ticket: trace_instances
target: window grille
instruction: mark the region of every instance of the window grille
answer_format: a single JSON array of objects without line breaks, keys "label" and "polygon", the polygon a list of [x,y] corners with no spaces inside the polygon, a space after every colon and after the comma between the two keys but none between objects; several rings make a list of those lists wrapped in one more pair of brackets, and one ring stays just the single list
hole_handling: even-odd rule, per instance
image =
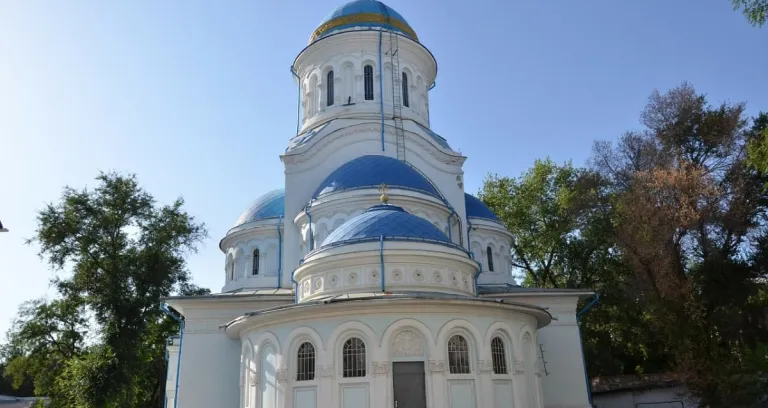
[{"label": "window grille", "polygon": [[507,367],[506,360],[504,343],[502,339],[498,337],[494,337],[492,340],[491,347],[493,368],[494,374],[507,374]]},{"label": "window grille", "polygon": [[449,339],[448,344],[449,372],[452,374],[468,374],[471,372],[470,368],[468,344],[465,338],[459,335],[454,335]]},{"label": "window grille", "polygon": [[258,275],[259,271],[260,252],[259,249],[255,249],[253,253],[252,275]]},{"label": "window grille", "polygon": [[327,100],[326,102],[327,106],[332,106],[334,103],[334,71],[329,71],[327,75]]},{"label": "window grille", "polygon": [[402,86],[403,104],[405,107],[409,107],[408,81],[407,75],[404,71],[402,74]]},{"label": "window grille", "polygon": [[488,246],[486,252],[487,252],[487,256],[488,268],[490,272],[494,272],[493,257],[492,250],[490,246]]},{"label": "window grille", "polygon": [[373,67],[370,65],[366,65],[364,68],[364,94],[365,92],[364,99],[367,100],[374,100],[373,81]]},{"label": "window grille", "polygon": [[366,352],[364,343],[360,338],[353,337],[346,341],[343,347],[343,377],[362,377],[366,376]]},{"label": "window grille", "polygon": [[301,344],[298,350],[297,357],[297,381],[307,381],[314,380],[315,376],[315,350],[313,345],[307,341]]}]

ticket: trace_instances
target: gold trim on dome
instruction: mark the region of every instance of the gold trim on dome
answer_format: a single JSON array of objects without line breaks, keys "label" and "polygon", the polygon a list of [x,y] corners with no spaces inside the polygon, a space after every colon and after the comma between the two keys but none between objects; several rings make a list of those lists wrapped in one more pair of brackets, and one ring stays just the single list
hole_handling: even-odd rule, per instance
[{"label": "gold trim on dome", "polygon": [[323,24],[315,30],[310,39],[310,43],[314,41],[326,32],[344,25],[359,23],[377,23],[390,25],[402,31],[415,40],[418,41],[418,37],[411,27],[399,20],[374,13],[362,13],[358,14],[343,16],[335,18]]}]

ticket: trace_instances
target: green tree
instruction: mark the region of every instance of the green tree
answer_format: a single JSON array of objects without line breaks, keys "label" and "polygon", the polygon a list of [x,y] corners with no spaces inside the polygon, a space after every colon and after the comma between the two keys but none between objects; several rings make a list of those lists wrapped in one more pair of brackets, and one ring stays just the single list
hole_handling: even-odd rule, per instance
[{"label": "green tree", "polygon": [[765,22],[768,15],[768,0],[731,0],[735,10],[743,9],[744,14],[752,25],[758,26],[762,26]]},{"label": "green tree", "polygon": [[646,130],[625,134],[616,145],[598,142],[592,161],[597,172],[608,182],[614,216],[613,235],[626,263],[633,270],[635,294],[645,304],[645,314],[651,317],[652,335],[663,340],[674,359],[674,368],[703,405],[712,407],[753,406],[768,386],[761,367],[765,367],[768,357],[760,352],[768,339],[765,315],[766,274],[763,269],[765,202],[761,181],[748,167],[745,152],[750,133],[742,104],[721,104],[714,107],[690,85],[684,84],[664,94],[654,91],[642,116]]},{"label": "green tree", "polygon": [[[51,406],[84,407],[141,407],[161,405],[164,383],[164,339],[176,331],[176,325],[162,315],[158,308],[161,298],[176,293],[205,293],[191,284],[185,258],[206,235],[206,228],[183,210],[183,199],[178,199],[170,205],[158,205],[152,196],[140,187],[135,176],[124,176],[113,173],[102,173],[97,178],[99,184],[94,190],[65,188],[60,202],[48,205],[39,213],[36,234],[29,242],[40,247],[40,256],[59,272],[52,281],[61,298],[51,303],[37,302],[22,309],[19,320],[10,332],[4,355],[11,374],[17,379],[29,374],[34,379],[36,392],[52,397]],[[41,326],[37,315],[51,313],[54,323]],[[92,340],[85,342],[83,327],[95,335]],[[55,355],[55,359],[41,358],[37,355]]]},{"label": "green tree", "polygon": [[629,374],[668,369],[668,358],[661,342],[648,336],[649,317],[643,313],[642,302],[634,294],[627,282],[632,273],[622,261],[621,254],[613,240],[611,207],[604,197],[605,182],[594,172],[574,167],[569,163],[558,165],[549,159],[536,161],[532,167],[518,178],[489,176],[485,181],[479,196],[499,217],[514,237],[511,254],[513,266],[523,274],[522,286],[561,288],[582,288],[595,290],[601,294],[600,307],[594,309],[583,319],[583,330],[589,375],[608,375]]}]

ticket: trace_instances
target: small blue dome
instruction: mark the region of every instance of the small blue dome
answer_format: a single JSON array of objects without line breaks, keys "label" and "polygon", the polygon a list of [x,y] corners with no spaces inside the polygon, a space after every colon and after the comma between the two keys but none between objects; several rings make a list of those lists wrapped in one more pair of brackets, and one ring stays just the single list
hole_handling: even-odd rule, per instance
[{"label": "small blue dome", "polygon": [[284,189],[278,189],[269,192],[258,198],[247,210],[243,212],[237,220],[233,228],[244,224],[261,220],[273,218],[284,217],[285,211],[285,193]]},{"label": "small blue dome", "polygon": [[313,33],[310,39],[310,43],[329,34],[353,27],[377,28],[381,28],[400,32],[413,39],[418,41],[417,35],[404,18],[398,12],[379,1],[373,0],[353,0],[339,7],[330,14],[319,26]]},{"label": "small blue dome", "polygon": [[427,220],[411,214],[400,207],[385,204],[372,207],[362,214],[349,220],[336,229],[324,240],[321,247],[360,242],[380,240],[382,236],[387,240],[405,240],[430,241],[451,244],[449,238],[441,231]]},{"label": "small blue dome", "polygon": [[378,155],[365,155],[357,158],[346,163],[335,170],[322,182],[313,194],[313,198],[332,193],[346,190],[366,188],[377,188],[383,183],[389,187],[417,191],[440,198],[440,194],[428,179],[424,177],[421,173],[405,162],[391,157]]},{"label": "small blue dome", "polygon": [[465,205],[467,216],[467,218],[481,218],[491,220],[496,222],[500,222],[497,216],[493,213],[491,209],[484,204],[481,200],[474,196],[467,193],[465,193]]}]

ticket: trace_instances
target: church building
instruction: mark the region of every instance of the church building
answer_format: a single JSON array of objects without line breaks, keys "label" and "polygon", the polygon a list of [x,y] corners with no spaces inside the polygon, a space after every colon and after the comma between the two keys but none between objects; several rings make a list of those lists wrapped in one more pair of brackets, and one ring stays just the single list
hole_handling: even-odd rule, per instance
[{"label": "church building", "polygon": [[166,298],[161,308],[180,322],[180,334],[168,340],[167,408],[585,408],[590,406],[576,304],[595,296],[591,291],[520,288],[511,275],[510,247],[514,238],[490,209],[464,190],[462,165],[466,159],[430,128],[429,95],[437,76],[437,61],[402,15],[377,0],[354,0],[334,10],[311,34],[308,45],[299,52],[291,68],[300,92],[300,127],[280,157],[285,169],[284,189],[266,192],[239,216],[219,244],[223,261],[221,294]]}]

